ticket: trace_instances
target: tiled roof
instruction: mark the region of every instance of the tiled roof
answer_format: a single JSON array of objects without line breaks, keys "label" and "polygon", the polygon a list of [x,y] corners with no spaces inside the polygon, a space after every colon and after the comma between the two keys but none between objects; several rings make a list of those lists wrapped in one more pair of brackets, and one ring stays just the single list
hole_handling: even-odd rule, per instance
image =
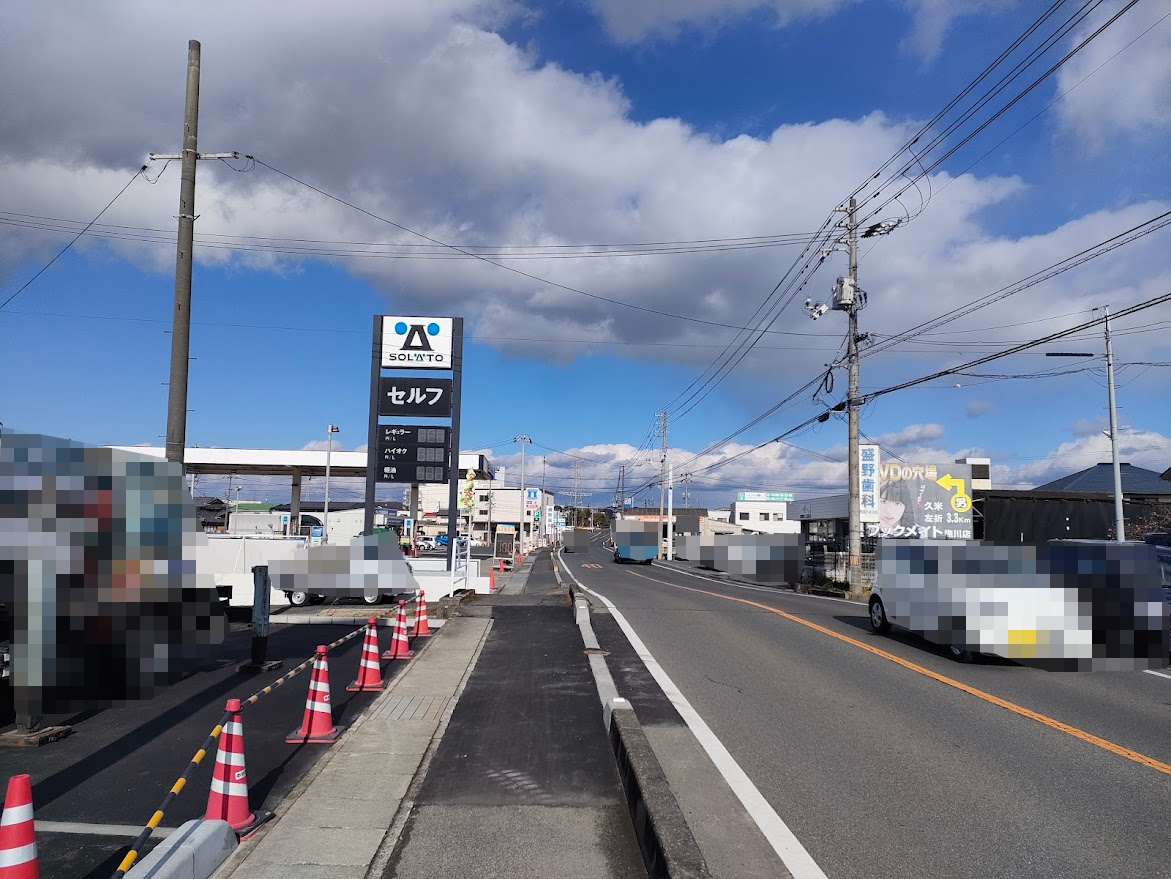
[{"label": "tiled roof", "polygon": [[[1040,491],[1114,492],[1113,466],[1108,463],[1100,463],[1090,468],[1036,487]],[[1125,463],[1120,465],[1123,493],[1144,495],[1171,494],[1171,487],[1166,484],[1157,472]]]}]

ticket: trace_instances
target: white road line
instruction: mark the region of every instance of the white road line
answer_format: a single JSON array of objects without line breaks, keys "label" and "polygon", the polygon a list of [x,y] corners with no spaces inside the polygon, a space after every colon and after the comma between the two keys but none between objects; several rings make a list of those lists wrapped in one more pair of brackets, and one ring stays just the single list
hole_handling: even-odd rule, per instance
[{"label": "white road line", "polygon": [[789,594],[808,598],[855,604],[861,606],[867,606],[863,602],[847,599],[793,592],[785,593],[776,588],[750,585],[705,576],[655,562],[653,566],[722,585],[732,586],[743,589],[780,594]]},{"label": "white road line", "polygon": [[[135,838],[145,828],[135,825],[121,825],[72,822],[47,821],[37,819],[34,823],[36,831],[91,835]],[[164,838],[173,832],[175,828],[166,828],[161,827],[153,829],[152,838]]]},{"label": "white road line", "polygon": [[706,723],[673,682],[622,614],[609,599],[584,585],[569,568],[564,570],[573,578],[578,587],[599,599],[608,609],[623,631],[637,654],[690,729],[794,879],[829,879]]},{"label": "white road line", "polygon": [[1149,674],[1159,676],[1164,678],[1171,679],[1171,675],[1163,672],[1151,670],[1148,669],[1144,672]]}]

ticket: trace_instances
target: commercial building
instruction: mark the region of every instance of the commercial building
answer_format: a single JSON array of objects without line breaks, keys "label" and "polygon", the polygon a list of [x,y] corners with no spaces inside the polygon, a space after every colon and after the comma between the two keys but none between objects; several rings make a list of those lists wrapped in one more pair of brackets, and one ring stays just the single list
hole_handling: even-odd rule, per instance
[{"label": "commercial building", "polygon": [[788,516],[788,506],[795,497],[789,492],[762,492],[740,491],[730,509],[729,523],[739,526],[746,533],[772,534],[801,533],[801,525],[799,521],[790,520]]}]

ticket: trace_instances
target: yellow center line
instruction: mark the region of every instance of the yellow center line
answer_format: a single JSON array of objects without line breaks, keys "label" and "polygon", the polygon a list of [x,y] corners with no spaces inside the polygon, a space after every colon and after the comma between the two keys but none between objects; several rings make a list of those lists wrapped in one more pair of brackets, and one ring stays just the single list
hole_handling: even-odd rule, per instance
[{"label": "yellow center line", "polygon": [[883,650],[795,615],[755,601],[668,582],[631,571],[631,575],[666,586],[752,606],[792,621],[888,660],[896,664],[1012,712],[1077,738],[1117,755],[1171,776],[1170,765],[1045,715],[1016,704],[914,663]]}]

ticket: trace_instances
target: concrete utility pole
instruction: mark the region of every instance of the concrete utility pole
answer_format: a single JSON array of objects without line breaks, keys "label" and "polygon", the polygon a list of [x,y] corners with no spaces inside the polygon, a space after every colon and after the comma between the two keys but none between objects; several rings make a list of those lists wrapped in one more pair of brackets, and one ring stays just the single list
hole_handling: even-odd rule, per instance
[{"label": "concrete utility pole", "polygon": [[666,560],[673,560],[674,539],[673,515],[673,467],[668,465],[667,511],[667,541]]},{"label": "concrete utility pole", "polygon": [[1112,346],[1109,324],[1109,308],[1105,308],[1105,341],[1107,368],[1110,438],[1111,442],[1114,492],[1116,539],[1119,543],[1125,541],[1125,526],[1123,502],[1123,495],[1117,437],[1118,433]]},{"label": "concrete utility pole", "polygon": [[527,509],[526,508],[525,462],[525,448],[526,444],[531,443],[531,439],[528,435],[522,434],[514,438],[514,442],[521,442],[521,475],[520,479],[521,495],[520,526],[519,525],[521,551],[525,552],[525,544],[524,540]]},{"label": "concrete utility pole", "polygon": [[848,326],[848,448],[849,474],[848,481],[849,499],[848,578],[851,591],[855,593],[861,592],[861,543],[859,457],[859,415],[857,400],[859,383],[858,368],[858,313],[859,303],[857,277],[858,264],[857,251],[858,230],[856,216],[856,199],[851,196],[847,221],[848,275],[851,288],[847,306]]},{"label": "concrete utility pole", "polygon": [[176,154],[150,154],[150,160],[181,160],[181,178],[174,294],[166,443],[166,459],[183,465],[185,459],[192,288],[196,168],[198,159],[237,158],[239,153],[198,154],[197,147],[201,47],[199,41],[189,40],[182,153]]},{"label": "concrete utility pole", "polygon": [[540,510],[540,524],[538,530],[539,537],[543,542],[548,533],[547,510],[545,510],[545,492],[546,470],[546,456],[542,456],[542,470],[541,493],[538,510]]},{"label": "concrete utility pole", "polygon": [[624,518],[625,504],[625,464],[621,464],[620,467],[617,504],[618,514],[618,518]]},{"label": "concrete utility pole", "polygon": [[581,463],[579,459],[575,459],[574,463],[573,490],[574,506],[573,523],[575,527],[580,526],[580,505],[582,492],[580,486],[580,477]]},{"label": "concrete utility pole", "polygon": [[667,472],[667,445],[668,413],[664,411],[659,413],[661,420],[662,451],[661,460],[659,519],[659,532],[660,542],[663,538],[664,506]]}]

